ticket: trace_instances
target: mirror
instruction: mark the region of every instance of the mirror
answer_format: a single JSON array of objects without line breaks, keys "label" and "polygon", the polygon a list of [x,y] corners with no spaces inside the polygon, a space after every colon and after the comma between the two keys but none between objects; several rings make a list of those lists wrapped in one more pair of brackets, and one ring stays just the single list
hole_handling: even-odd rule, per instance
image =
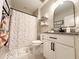
[{"label": "mirror", "polygon": [[74,27],[75,25],[75,7],[73,2],[71,1],[66,1],[62,2],[60,5],[59,4],[55,10],[54,15],[54,21],[53,19],[54,23],[53,21],[54,25],[54,28],[59,28],[63,27],[61,28],[68,27]]}]

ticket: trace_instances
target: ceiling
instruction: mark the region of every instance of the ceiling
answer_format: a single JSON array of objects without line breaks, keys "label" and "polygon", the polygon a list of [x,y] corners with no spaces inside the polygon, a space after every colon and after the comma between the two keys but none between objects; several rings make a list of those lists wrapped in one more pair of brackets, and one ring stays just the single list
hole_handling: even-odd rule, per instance
[{"label": "ceiling", "polygon": [[39,0],[11,0],[11,7],[18,10],[31,14],[34,12],[35,12],[35,10],[43,3]]}]

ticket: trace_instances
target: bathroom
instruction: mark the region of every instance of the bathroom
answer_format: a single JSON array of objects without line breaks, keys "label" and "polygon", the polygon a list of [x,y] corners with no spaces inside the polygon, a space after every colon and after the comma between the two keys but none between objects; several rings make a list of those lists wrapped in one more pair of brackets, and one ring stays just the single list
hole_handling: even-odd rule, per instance
[{"label": "bathroom", "polygon": [[79,59],[79,0],[0,0],[0,59]]}]

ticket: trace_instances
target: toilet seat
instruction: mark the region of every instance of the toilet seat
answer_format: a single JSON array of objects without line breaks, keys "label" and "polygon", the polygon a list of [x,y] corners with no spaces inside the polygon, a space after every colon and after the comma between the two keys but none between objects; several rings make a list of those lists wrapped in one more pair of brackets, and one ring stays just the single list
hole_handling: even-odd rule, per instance
[{"label": "toilet seat", "polygon": [[34,40],[36,41],[32,41],[32,45],[37,46],[38,46],[43,43],[41,40]]}]

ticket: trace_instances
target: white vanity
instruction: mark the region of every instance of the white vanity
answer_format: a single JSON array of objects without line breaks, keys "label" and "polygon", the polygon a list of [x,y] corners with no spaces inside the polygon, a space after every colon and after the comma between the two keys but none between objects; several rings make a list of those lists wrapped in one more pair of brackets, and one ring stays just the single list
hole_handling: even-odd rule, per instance
[{"label": "white vanity", "polygon": [[41,35],[41,39],[43,42],[43,55],[44,55],[46,59],[79,59],[79,50],[78,52],[79,49],[79,45],[78,47],[79,43],[79,35],[75,33],[76,34],[70,33],[42,33]]}]

